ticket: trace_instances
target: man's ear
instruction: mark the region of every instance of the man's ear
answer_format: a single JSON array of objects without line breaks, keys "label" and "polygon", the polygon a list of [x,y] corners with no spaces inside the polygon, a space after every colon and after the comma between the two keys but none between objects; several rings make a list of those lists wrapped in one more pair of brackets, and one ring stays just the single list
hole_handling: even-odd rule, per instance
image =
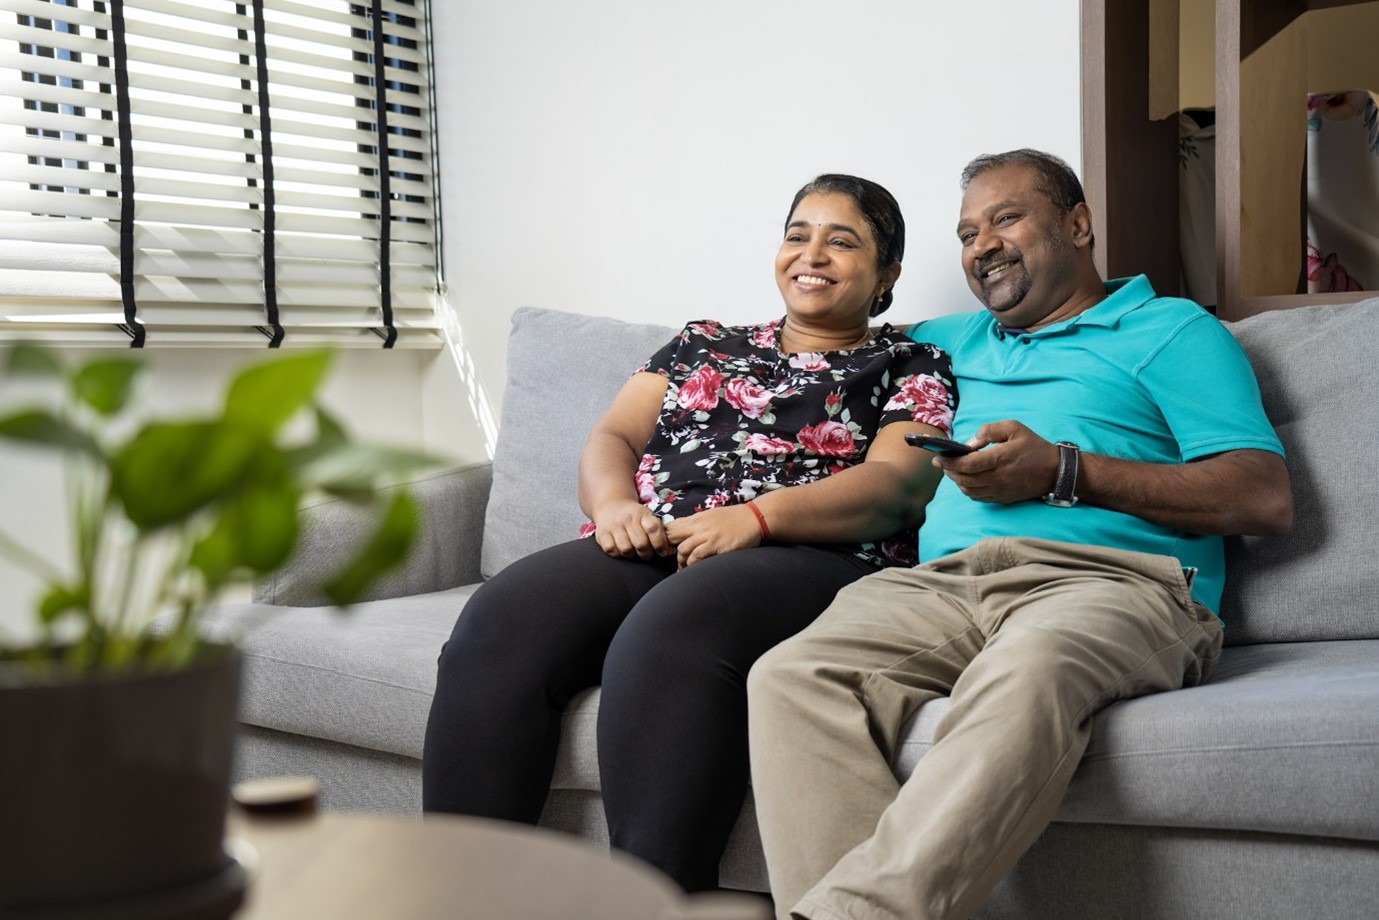
[{"label": "man's ear", "polygon": [[1089,246],[1093,234],[1092,219],[1092,213],[1088,205],[1084,202],[1079,202],[1069,211],[1066,217],[1069,229],[1069,236],[1077,247]]}]

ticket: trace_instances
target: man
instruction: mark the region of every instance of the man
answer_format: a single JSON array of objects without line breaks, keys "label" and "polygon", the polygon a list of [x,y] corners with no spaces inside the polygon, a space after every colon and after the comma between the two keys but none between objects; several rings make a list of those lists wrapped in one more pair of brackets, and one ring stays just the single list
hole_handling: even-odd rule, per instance
[{"label": "man", "polygon": [[[1076,177],[1061,160],[1035,150],[979,157],[965,169],[958,235],[969,285],[987,310],[932,319],[912,334],[950,351],[960,392],[954,435],[980,450],[933,460],[946,474],[920,529],[921,565],[868,576],[845,589],[813,625],[760,660],[749,677],[752,770],[759,822],[774,895],[781,918],[957,918],[969,916],[1051,820],[1088,742],[1094,713],[1117,700],[1199,683],[1210,674],[1223,634],[1215,613],[1224,583],[1222,534],[1283,534],[1292,523],[1292,500],[1281,447],[1262,411],[1256,382],[1242,350],[1214,318],[1190,301],[1156,297],[1145,277],[1103,283],[1094,266],[1092,217]],[[902,786],[889,769],[902,726],[922,703],[947,694],[951,699],[928,751]]]}]

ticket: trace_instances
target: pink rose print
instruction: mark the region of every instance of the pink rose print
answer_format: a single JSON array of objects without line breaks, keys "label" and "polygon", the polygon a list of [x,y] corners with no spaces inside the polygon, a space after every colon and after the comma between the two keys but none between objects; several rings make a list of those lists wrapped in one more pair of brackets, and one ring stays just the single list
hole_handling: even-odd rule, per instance
[{"label": "pink rose print", "polygon": [[714,338],[721,337],[722,331],[721,324],[713,321],[702,321],[689,324],[689,328],[698,334],[710,338]]},{"label": "pink rose print", "polygon": [[728,403],[740,411],[745,417],[755,419],[760,418],[764,411],[769,407],[773,393],[754,385],[744,378],[733,378],[725,386],[725,397]]},{"label": "pink rose print", "polygon": [[790,356],[788,364],[792,367],[801,370],[815,372],[828,370],[831,366],[821,353],[799,353]]},{"label": "pink rose print", "polygon": [[803,447],[819,456],[834,457],[849,457],[856,451],[852,434],[848,427],[838,422],[825,421],[798,430],[797,437]]},{"label": "pink rose print", "polygon": [[758,328],[752,335],[752,342],[756,347],[765,348],[769,348],[774,347],[776,330],[779,324],[779,320]]},{"label": "pink rose print", "polygon": [[596,531],[596,525],[591,521],[581,525],[578,532],[578,539],[585,539],[594,535]]},{"label": "pink rose print", "polygon": [[642,458],[634,478],[640,501],[644,504],[651,504],[657,501],[658,497],[653,474],[657,461],[656,457],[646,453]]},{"label": "pink rose print", "polygon": [[1308,94],[1307,109],[1309,114],[1316,112],[1329,120],[1343,120],[1354,116],[1364,104],[1364,93],[1357,92]]},{"label": "pink rose print", "polygon": [[1307,243],[1307,256],[1306,260],[1308,287],[1310,293],[1364,290],[1362,283],[1349,274],[1334,252],[1323,257],[1320,251],[1309,239]]},{"label": "pink rose print", "polygon": [[835,415],[841,406],[842,398],[839,393],[833,392],[828,395],[825,400],[825,410],[827,415],[830,416]]},{"label": "pink rose print", "polygon": [[715,492],[707,497],[703,503],[702,510],[707,510],[727,505],[731,497],[727,494],[722,492]]},{"label": "pink rose print", "polygon": [[703,365],[681,385],[677,395],[677,404],[686,410],[711,410],[718,405],[718,389],[722,381],[722,376],[713,366]]},{"label": "pink rose print", "polygon": [[760,433],[753,433],[746,438],[743,444],[744,448],[759,455],[783,455],[792,452],[794,446],[792,442],[781,439],[773,438]]},{"label": "pink rose print", "polygon": [[914,421],[940,428],[946,432],[951,430],[952,410],[949,404],[949,391],[938,379],[930,375],[914,375],[900,381],[899,390],[886,404],[885,411],[908,408]]}]

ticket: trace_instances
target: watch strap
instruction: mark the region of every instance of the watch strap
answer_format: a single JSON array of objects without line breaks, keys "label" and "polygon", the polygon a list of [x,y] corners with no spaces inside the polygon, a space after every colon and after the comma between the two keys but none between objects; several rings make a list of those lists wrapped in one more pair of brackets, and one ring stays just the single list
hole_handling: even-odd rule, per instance
[{"label": "watch strap", "polygon": [[1047,504],[1057,507],[1073,507],[1078,501],[1076,491],[1080,462],[1080,448],[1072,442],[1060,441],[1055,445],[1059,450],[1059,463],[1053,491],[1044,496],[1044,500]]}]

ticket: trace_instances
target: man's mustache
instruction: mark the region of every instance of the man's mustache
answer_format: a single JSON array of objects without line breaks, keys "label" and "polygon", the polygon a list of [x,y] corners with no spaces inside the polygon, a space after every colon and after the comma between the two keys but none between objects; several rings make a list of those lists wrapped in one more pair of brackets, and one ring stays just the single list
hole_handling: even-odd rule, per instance
[{"label": "man's mustache", "polygon": [[1008,250],[1004,252],[983,258],[978,258],[973,262],[972,275],[980,280],[985,280],[985,276],[990,269],[1007,264],[1012,264],[1021,260],[1022,256],[1019,251]]}]

